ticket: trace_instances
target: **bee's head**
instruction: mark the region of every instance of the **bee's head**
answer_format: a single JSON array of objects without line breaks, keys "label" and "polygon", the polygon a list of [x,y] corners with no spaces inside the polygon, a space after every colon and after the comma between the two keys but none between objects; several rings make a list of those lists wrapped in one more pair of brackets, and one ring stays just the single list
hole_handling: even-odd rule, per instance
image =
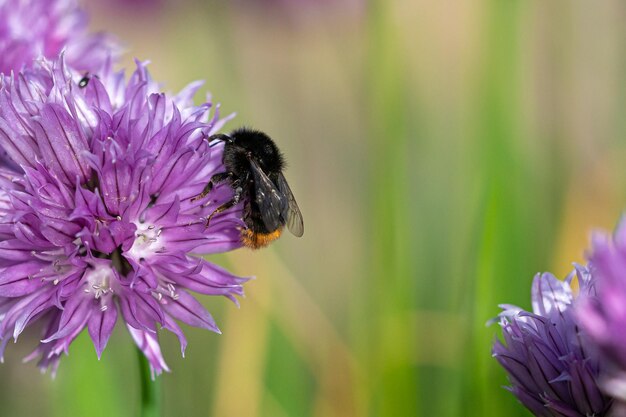
[{"label": "bee's head", "polygon": [[230,134],[234,145],[244,148],[248,152],[248,157],[255,160],[266,173],[281,172],[284,166],[284,160],[282,154],[275,144],[272,139],[263,132],[246,128],[241,128],[234,131]]}]

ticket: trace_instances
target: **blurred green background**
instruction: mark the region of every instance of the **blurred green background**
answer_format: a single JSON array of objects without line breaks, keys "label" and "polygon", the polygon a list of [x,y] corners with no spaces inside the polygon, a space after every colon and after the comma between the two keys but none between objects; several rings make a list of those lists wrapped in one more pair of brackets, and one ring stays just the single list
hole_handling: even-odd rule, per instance
[{"label": "blurred green background", "polygon": [[[212,259],[242,275],[256,275],[238,309],[226,300],[203,298],[221,327],[223,336],[187,327],[189,346],[183,360],[174,336],[162,334],[165,357],[173,371],[162,376],[164,416],[266,417],[529,416],[503,387],[507,377],[490,356],[490,346],[499,329],[484,323],[498,313],[497,303],[511,303],[530,308],[529,285],[535,272],[550,270],[563,277],[575,261],[582,262],[592,228],[611,229],[626,205],[626,117],[626,3],[621,1],[423,0],[278,0],[97,2],[87,3],[93,28],[111,31],[127,44],[124,64],[130,68],[133,57],[151,60],[150,71],[169,90],[176,91],[194,79],[203,79],[225,113],[239,113],[228,129],[244,124],[269,132],[288,157],[287,175],[307,223],[305,236],[299,241],[288,234],[266,251],[240,251]],[[35,342],[24,340],[8,349],[6,362],[0,369],[1,416],[137,416],[140,401],[135,351],[125,330],[119,325],[100,363],[85,333],[73,344],[55,380],[39,375],[34,365],[19,362]]]}]

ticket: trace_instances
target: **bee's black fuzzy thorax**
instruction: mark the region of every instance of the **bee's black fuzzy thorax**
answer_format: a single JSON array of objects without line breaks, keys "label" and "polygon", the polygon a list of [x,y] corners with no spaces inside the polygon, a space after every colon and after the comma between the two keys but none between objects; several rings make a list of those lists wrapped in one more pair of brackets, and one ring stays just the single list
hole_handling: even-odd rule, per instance
[{"label": "bee's black fuzzy thorax", "polygon": [[241,173],[249,171],[249,157],[251,156],[257,162],[264,172],[269,173],[278,173],[282,171],[285,165],[284,158],[272,139],[262,132],[245,128],[241,128],[234,131],[230,134],[231,141],[226,143],[224,153],[224,164],[226,168],[238,175]]}]

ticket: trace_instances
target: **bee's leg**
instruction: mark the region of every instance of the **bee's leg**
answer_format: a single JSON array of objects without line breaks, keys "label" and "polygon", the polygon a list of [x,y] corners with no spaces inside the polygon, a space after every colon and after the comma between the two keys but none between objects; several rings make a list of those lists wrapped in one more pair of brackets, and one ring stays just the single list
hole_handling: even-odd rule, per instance
[{"label": "bee's leg", "polygon": [[205,196],[209,194],[215,184],[222,182],[228,178],[232,177],[233,174],[229,172],[224,172],[213,175],[201,193],[191,199],[191,202],[194,202],[205,197]]},{"label": "bee's leg", "polygon": [[206,227],[208,227],[211,220],[213,216],[222,212],[238,204],[241,198],[243,192],[243,188],[239,186],[239,187],[235,188],[235,192],[233,198],[225,203],[216,208],[206,219]]},{"label": "bee's leg", "polygon": [[209,137],[208,138],[209,142],[214,141],[212,140],[217,140],[225,142],[232,142],[232,138],[228,135],[224,134],[215,134]]}]

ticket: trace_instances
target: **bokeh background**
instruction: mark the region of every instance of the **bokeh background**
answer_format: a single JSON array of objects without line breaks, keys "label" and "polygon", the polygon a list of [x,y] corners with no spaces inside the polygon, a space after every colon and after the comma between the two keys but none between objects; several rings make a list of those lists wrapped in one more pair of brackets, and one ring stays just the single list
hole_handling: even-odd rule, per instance
[{"label": "bokeh background", "polygon": [[[150,71],[169,90],[176,91],[192,80],[203,79],[225,113],[238,113],[230,128],[246,124],[269,132],[289,158],[287,176],[305,217],[306,233],[301,240],[287,235],[269,249],[256,252],[243,250],[212,259],[242,275],[256,275],[238,309],[226,300],[203,298],[223,330],[222,336],[186,327],[189,344],[184,360],[173,335],[162,334],[165,356],[173,372],[161,376],[164,416],[275,417],[529,416],[505,389],[506,376],[491,357],[490,346],[500,329],[484,324],[498,313],[497,303],[513,303],[529,308],[529,285],[535,272],[550,270],[563,277],[574,261],[583,262],[589,235],[594,228],[612,229],[626,205],[626,24],[626,3],[620,1],[424,0],[182,0],[87,1],[93,29],[111,31],[127,44],[123,64],[130,68],[134,57],[151,60]],[[0,414],[10,416],[137,416],[139,404],[138,371],[134,349],[124,329],[119,326],[99,363],[86,333],[74,342],[54,381],[39,374],[34,365],[18,363],[29,347],[25,341],[8,349],[6,362],[0,369]]]}]

